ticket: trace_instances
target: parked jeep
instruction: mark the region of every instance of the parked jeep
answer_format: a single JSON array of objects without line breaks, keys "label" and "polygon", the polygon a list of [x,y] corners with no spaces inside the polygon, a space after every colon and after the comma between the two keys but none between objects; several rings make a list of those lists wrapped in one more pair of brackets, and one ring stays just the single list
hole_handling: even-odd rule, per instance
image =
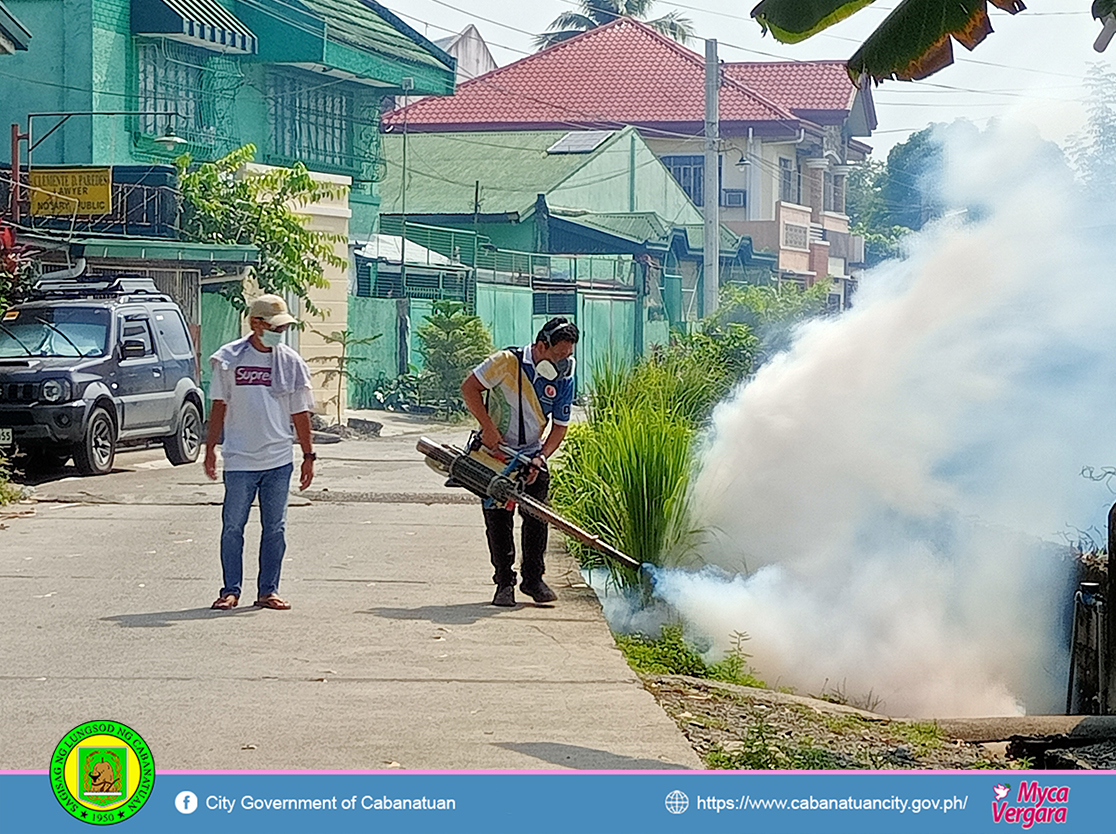
[{"label": "parked jeep", "polygon": [[198,384],[197,358],[182,312],[171,298],[159,292],[151,278],[121,276],[88,280],[45,280],[38,284],[30,300],[0,313],[0,452],[10,453],[13,446],[27,454],[32,465],[62,465],[71,455],[79,471],[89,476],[110,472],[118,443],[161,438],[170,463],[177,465],[195,462],[201,445],[204,396]]}]

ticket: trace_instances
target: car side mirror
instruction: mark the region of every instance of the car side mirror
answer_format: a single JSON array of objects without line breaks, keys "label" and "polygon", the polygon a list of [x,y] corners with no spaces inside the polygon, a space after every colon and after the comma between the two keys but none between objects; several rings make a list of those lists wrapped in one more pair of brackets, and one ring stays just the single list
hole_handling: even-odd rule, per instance
[{"label": "car side mirror", "polygon": [[145,344],[139,340],[125,340],[122,345],[121,350],[122,359],[143,358],[146,354]]}]

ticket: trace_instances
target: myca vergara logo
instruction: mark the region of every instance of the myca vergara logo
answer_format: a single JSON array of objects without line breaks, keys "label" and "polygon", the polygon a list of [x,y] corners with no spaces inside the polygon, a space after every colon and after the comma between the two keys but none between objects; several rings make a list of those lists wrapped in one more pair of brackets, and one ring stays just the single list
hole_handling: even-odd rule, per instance
[{"label": "myca vergara logo", "polygon": [[994,799],[992,806],[994,823],[1018,824],[1024,829],[1031,829],[1035,824],[1050,823],[1066,823],[1068,814],[1069,786],[1041,787],[1037,781],[1022,781],[1012,803],[1011,786],[1002,783],[993,787]]},{"label": "myca vergara logo", "polygon": [[155,772],[151,751],[140,735],[126,725],[113,721],[90,721],[70,730],[56,748],[51,759],[49,774],[54,795],[65,810],[79,820],[96,825],[114,824],[129,818],[140,810],[152,792]]}]

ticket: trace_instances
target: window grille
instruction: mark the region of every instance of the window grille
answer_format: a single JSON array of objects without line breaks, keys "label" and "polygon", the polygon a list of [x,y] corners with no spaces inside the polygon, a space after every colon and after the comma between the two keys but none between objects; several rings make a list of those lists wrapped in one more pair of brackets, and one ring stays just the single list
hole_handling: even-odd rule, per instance
[{"label": "window grille", "polygon": [[269,104],[271,116],[272,152],[283,159],[296,160],[348,170],[356,166],[353,143],[354,96],[350,90],[335,81],[313,80],[290,74],[277,72],[271,75]]},{"label": "window grille", "polygon": [[704,157],[700,155],[670,155],[661,157],[661,160],[696,206],[704,205],[703,185],[704,171]]},{"label": "window grille", "polygon": [[243,77],[235,59],[165,39],[155,40],[136,39],[136,109],[145,114],[136,117],[138,133],[152,137],[162,136],[170,128],[192,145],[192,151],[211,149],[217,154],[229,152],[240,144],[231,127],[234,123],[234,99]]},{"label": "window grille", "polygon": [[535,291],[533,295],[533,315],[544,315],[548,316],[563,315],[576,315],[576,294],[572,292],[543,292]]}]

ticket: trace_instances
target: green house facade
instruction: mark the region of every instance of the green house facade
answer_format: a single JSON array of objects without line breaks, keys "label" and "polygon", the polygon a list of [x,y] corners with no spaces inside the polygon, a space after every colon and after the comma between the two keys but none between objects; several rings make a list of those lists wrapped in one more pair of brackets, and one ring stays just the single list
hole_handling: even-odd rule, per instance
[{"label": "green house facade", "polygon": [[[30,128],[31,161],[36,165],[128,165],[168,163],[184,151],[201,160],[215,159],[248,142],[257,146],[257,161],[278,166],[302,161],[310,170],[351,177],[352,229],[372,229],[379,203],[378,183],[386,170],[378,130],[383,97],[401,94],[450,94],[454,88],[454,59],[373,0],[7,0],[7,9],[35,33],[35,48],[6,58],[6,93],[0,100],[0,120]],[[185,141],[170,150],[156,141],[170,131]],[[90,114],[64,119],[47,113]]]}]

